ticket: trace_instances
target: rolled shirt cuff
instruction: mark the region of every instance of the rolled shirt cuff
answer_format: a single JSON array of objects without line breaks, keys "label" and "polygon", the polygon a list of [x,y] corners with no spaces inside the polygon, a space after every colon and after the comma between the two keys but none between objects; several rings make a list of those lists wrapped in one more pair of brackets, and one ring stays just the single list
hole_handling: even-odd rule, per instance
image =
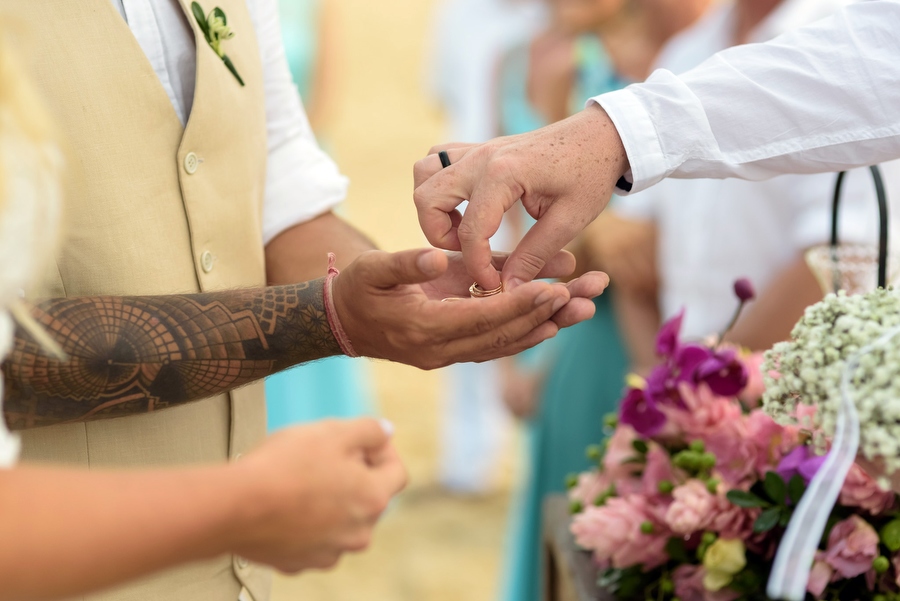
[{"label": "rolled shirt cuff", "polygon": [[662,180],[667,174],[668,169],[656,129],[650,114],[637,97],[628,87],[589,99],[588,104],[598,104],[606,111],[616,128],[623,143],[631,168],[617,184],[616,193],[623,196],[641,191]]},{"label": "rolled shirt cuff", "polygon": [[263,212],[263,240],[266,245],[279,234],[295,225],[305,222],[334,209],[345,199],[349,183],[348,178],[341,174],[335,162],[312,140],[298,137],[271,151],[268,156],[266,188]]}]

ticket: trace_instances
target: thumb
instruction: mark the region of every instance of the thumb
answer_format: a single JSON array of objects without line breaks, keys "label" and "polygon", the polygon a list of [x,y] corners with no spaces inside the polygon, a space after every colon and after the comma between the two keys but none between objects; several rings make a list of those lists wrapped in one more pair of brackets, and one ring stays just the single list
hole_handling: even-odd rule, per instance
[{"label": "thumb", "polygon": [[349,448],[354,451],[362,451],[365,456],[381,451],[391,440],[392,433],[385,425],[385,421],[372,418],[360,418],[344,421],[347,436],[346,440]]},{"label": "thumb", "polygon": [[368,284],[381,288],[390,288],[397,285],[421,283],[432,280],[444,273],[448,267],[448,259],[444,253],[435,249],[402,251],[395,253],[371,253],[359,259],[367,261],[364,273]]}]

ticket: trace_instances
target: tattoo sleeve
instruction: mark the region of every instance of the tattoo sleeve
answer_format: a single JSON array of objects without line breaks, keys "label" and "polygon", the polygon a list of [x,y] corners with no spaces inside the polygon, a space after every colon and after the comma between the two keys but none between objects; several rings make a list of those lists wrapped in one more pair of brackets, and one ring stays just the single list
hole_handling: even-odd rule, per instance
[{"label": "tattoo sleeve", "polygon": [[102,419],[157,410],[222,393],[299,363],[341,353],[328,324],[322,292],[323,279],[294,285],[185,295],[145,297],[88,297],[48,300],[35,306],[32,314],[69,355],[69,361],[61,361],[47,354],[29,335],[18,329],[13,349],[2,367],[5,383],[5,416],[11,428],[22,429],[67,422]]}]

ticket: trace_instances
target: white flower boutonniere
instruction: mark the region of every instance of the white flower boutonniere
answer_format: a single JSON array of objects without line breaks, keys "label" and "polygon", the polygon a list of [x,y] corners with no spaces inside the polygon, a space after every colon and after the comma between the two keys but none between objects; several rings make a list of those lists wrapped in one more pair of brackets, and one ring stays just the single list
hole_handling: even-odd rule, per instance
[{"label": "white flower boutonniere", "polygon": [[192,12],[206,40],[215,53],[219,56],[225,65],[241,85],[245,85],[232,62],[222,49],[222,42],[231,39],[235,35],[233,30],[227,24],[227,18],[222,8],[216,7],[206,15],[198,2],[192,2],[191,6]]}]

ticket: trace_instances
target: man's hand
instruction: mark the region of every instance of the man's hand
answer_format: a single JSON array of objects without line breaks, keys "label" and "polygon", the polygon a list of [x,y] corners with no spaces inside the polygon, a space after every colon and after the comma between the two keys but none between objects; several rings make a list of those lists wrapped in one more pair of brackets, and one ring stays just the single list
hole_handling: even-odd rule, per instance
[{"label": "man's hand", "polygon": [[[627,171],[627,160],[622,142],[612,122],[601,108],[594,106],[562,121],[527,134],[497,139],[480,145],[457,145],[431,149],[433,153],[447,149],[452,165],[444,170],[436,153],[416,162],[414,196],[421,226],[429,242],[439,248],[462,251],[468,271],[481,286],[494,289],[502,280],[510,290],[535,278],[547,262],[601,212],[608,202],[618,178]],[[504,213],[520,199],[528,213],[538,220],[513,252],[500,275],[493,265],[489,239],[498,229]],[[470,201],[464,215],[459,214],[457,206],[464,200]]]},{"label": "man's hand", "polygon": [[[334,296],[338,315],[356,351],[362,355],[402,362],[425,369],[431,369],[462,361],[483,361],[520,352],[554,336],[559,329],[590,318],[593,314],[592,298],[600,294],[609,282],[603,273],[588,273],[567,285],[533,282],[490,298],[470,299],[468,289],[472,282],[458,253],[447,254],[430,249],[389,253],[374,251],[362,255],[334,281]],[[558,253],[547,265],[541,277],[564,276],[575,266],[570,253]],[[490,257],[491,265],[501,269],[505,257]],[[450,297],[460,298],[457,302],[441,302]]]},{"label": "man's hand", "polygon": [[333,567],[343,553],[361,551],[369,545],[375,524],[393,496],[405,487],[407,475],[387,432],[376,419],[361,419],[349,421],[330,420],[283,430],[270,437],[261,447],[232,466],[248,484],[246,521],[238,525],[238,534],[232,550],[246,558],[272,566],[284,572],[293,572],[313,568],[323,569]]}]

